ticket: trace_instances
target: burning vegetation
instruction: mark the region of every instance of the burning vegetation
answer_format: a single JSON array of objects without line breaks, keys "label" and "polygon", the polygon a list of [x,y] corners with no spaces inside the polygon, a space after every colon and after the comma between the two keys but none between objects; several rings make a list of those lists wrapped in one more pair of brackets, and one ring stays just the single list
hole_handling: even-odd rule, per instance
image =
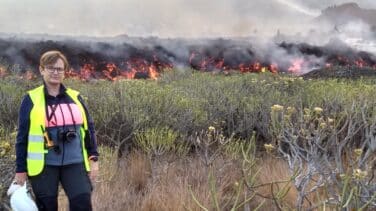
[{"label": "burning vegetation", "polygon": [[250,72],[285,72],[300,75],[316,70],[321,70],[335,66],[366,68],[376,70],[376,57],[370,53],[356,51],[341,43],[336,42],[323,46],[315,46],[304,43],[299,44],[282,42],[278,44],[274,43],[262,46],[254,44],[246,39],[235,40],[223,39],[194,41],[181,39],[167,40],[152,38],[129,38],[128,40],[103,42],[95,41],[44,41],[0,40],[0,46],[3,50],[0,54],[0,62],[6,64],[16,64],[20,66],[19,70],[14,71],[12,67],[0,66],[0,77],[4,77],[12,72],[21,73],[25,79],[33,79],[37,71],[39,55],[48,50],[57,49],[66,53],[71,63],[71,69],[66,72],[66,76],[86,81],[94,79],[106,79],[112,81],[122,79],[145,78],[157,79],[161,72],[170,70],[175,67],[186,67],[205,72],[222,72],[226,74],[231,71]]}]

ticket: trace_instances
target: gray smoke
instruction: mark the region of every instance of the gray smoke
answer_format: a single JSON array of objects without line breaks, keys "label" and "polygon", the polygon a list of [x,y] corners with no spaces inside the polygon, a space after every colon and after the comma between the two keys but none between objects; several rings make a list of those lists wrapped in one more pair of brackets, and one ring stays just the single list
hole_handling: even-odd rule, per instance
[{"label": "gray smoke", "polygon": [[[347,2],[348,0],[272,0],[267,1],[261,0],[164,0],[153,1],[149,0],[144,1],[136,0],[112,0],[108,1],[98,0],[68,0],[62,1],[40,0],[0,0],[0,31],[8,33],[41,33],[65,35],[110,36],[125,34],[132,36],[184,37],[229,37],[273,34],[278,30],[284,33],[296,33],[306,26],[308,22],[315,14],[319,14],[321,10],[331,5]],[[363,8],[376,8],[376,2],[371,0],[358,0],[357,3]]]},{"label": "gray smoke", "polygon": [[[0,0],[0,32],[6,33],[25,34],[37,33],[39,38],[57,40],[63,40],[67,38],[55,35],[72,35],[74,40],[93,41],[88,51],[96,53],[108,55],[110,60],[122,54],[125,58],[131,57],[126,54],[131,51],[137,55],[138,49],[148,49],[143,53],[156,50],[163,59],[178,65],[186,66],[193,49],[207,48],[210,53],[206,56],[211,57],[217,55],[216,49],[220,48],[223,55],[217,57],[229,58],[227,62],[241,63],[257,59],[270,63],[281,64],[286,69],[294,60],[305,60],[301,65],[303,72],[308,72],[317,66],[321,67],[325,65],[325,58],[317,54],[306,54],[298,50],[290,51],[278,45],[284,41],[291,43],[307,43],[319,46],[323,46],[329,43],[339,43],[343,46],[349,45],[359,48],[364,48],[363,39],[374,39],[369,26],[359,21],[348,23],[334,28],[333,25],[323,23],[315,24],[313,19],[322,13],[320,12],[329,6],[345,3],[347,0],[238,0],[160,0],[156,1],[124,0],[112,0],[108,1],[96,0],[68,0],[62,1],[40,0]],[[27,63],[14,48],[10,47],[6,52],[7,57],[18,63]],[[368,0],[357,0],[359,6],[367,9],[376,8],[376,1]],[[120,46],[125,42],[130,45],[121,50],[97,43],[97,41],[115,43]],[[221,38],[230,40],[219,40],[207,46],[209,40],[203,38]],[[367,43],[373,49],[365,49],[376,54],[376,45]],[[26,40],[30,40],[30,36],[22,35]],[[130,37],[141,37],[140,39],[130,39]],[[149,37],[149,39],[143,41],[142,37]],[[179,37],[186,37],[180,41]],[[72,53],[73,58],[78,57]],[[81,48],[87,50],[85,46]]]}]

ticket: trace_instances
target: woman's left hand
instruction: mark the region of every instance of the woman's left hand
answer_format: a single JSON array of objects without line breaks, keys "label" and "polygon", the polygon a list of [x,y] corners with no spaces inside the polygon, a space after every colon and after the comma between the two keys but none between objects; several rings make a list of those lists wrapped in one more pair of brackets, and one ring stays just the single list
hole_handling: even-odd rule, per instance
[{"label": "woman's left hand", "polygon": [[95,182],[99,172],[99,167],[98,162],[96,162],[91,160],[89,161],[90,163],[90,168],[89,177],[92,183],[94,183]]}]

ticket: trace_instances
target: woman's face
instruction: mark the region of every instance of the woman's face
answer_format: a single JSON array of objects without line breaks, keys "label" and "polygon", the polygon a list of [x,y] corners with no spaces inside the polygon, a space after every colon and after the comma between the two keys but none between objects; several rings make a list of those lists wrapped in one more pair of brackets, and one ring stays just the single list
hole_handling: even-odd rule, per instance
[{"label": "woman's face", "polygon": [[60,59],[58,59],[54,64],[50,64],[45,66],[46,67],[40,67],[40,71],[43,78],[45,82],[51,85],[54,85],[61,84],[64,78],[65,68],[64,62]]}]

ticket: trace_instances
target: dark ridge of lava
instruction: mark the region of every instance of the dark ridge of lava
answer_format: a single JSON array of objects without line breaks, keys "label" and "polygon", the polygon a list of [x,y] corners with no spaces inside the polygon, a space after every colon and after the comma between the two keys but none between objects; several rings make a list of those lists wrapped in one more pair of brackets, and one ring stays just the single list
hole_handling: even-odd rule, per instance
[{"label": "dark ridge of lava", "polygon": [[40,55],[47,50],[60,50],[66,54],[74,71],[78,71],[86,65],[90,64],[91,69],[98,72],[108,69],[109,64],[119,71],[133,71],[141,68],[137,76],[142,78],[147,77],[147,69],[153,66],[159,73],[165,68],[170,68],[175,66],[192,68],[202,71],[217,71],[238,70],[242,72],[260,72],[266,69],[275,72],[291,72],[299,75],[299,69],[323,69],[327,66],[357,66],[361,69],[365,67],[376,68],[376,56],[367,52],[359,52],[341,44],[318,46],[302,43],[298,44],[284,42],[277,44],[273,43],[268,47],[262,49],[251,44],[252,38],[232,39],[198,39],[194,40],[186,39],[133,38],[129,38],[119,41],[105,41],[61,40],[54,41],[50,40],[32,40],[5,38],[0,40],[0,64],[16,64],[21,66],[24,71],[29,70],[37,71]]},{"label": "dark ridge of lava", "polygon": [[376,77],[376,69],[371,68],[367,67],[362,67],[352,66],[348,67],[344,66],[335,66],[333,67],[316,69],[309,72],[303,75],[302,75],[304,79],[325,79],[340,78],[355,79],[371,77]]}]

